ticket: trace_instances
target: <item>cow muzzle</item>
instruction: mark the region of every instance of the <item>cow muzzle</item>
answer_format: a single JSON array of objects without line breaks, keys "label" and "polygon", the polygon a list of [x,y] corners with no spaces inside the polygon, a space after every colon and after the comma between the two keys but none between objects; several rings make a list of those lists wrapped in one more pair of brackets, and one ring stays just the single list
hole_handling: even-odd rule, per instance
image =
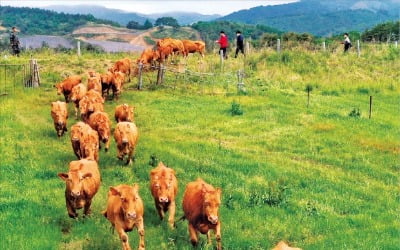
[{"label": "cow muzzle", "polygon": [[208,216],[209,223],[210,222],[215,225],[216,224],[218,223],[218,216],[212,215]]},{"label": "cow muzzle", "polygon": [[135,219],[136,217],[136,212],[127,212],[127,214],[126,214],[128,219]]},{"label": "cow muzzle", "polygon": [[78,198],[80,195],[80,191],[76,191],[76,192],[71,191],[71,196],[75,198]]},{"label": "cow muzzle", "polygon": [[127,138],[123,138],[122,141],[123,144],[127,144],[128,143],[128,139]]},{"label": "cow muzzle", "polygon": [[162,203],[167,203],[169,201],[168,197],[159,197],[159,202]]}]

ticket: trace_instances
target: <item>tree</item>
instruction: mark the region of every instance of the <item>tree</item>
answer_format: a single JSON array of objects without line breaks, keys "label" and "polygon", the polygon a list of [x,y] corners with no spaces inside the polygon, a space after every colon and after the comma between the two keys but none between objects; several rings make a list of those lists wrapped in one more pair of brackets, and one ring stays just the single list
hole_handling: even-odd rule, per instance
[{"label": "tree", "polygon": [[141,25],[136,21],[129,21],[127,25],[126,24],[126,28],[131,29],[141,29]]},{"label": "tree", "polygon": [[162,25],[175,27],[179,27],[179,25],[177,21],[177,20],[172,17],[160,17],[162,18],[158,18],[155,23],[155,26],[162,26]]},{"label": "tree", "polygon": [[144,21],[143,29],[148,29],[153,27],[153,25],[147,18],[145,22]]}]

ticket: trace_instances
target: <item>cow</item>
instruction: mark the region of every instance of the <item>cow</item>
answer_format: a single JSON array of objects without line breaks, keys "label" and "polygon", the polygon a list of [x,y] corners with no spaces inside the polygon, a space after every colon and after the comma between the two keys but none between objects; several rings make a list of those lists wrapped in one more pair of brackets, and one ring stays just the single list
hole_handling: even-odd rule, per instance
[{"label": "cow", "polygon": [[78,119],[78,115],[79,105],[80,100],[86,95],[87,91],[87,89],[85,85],[81,83],[80,83],[73,87],[70,95],[70,99],[73,103],[74,102],[75,113],[76,119]]},{"label": "cow", "polygon": [[83,122],[79,122],[71,126],[70,138],[72,147],[74,152],[78,159],[82,159],[81,146],[80,148],[82,138],[84,133],[88,133],[85,131],[89,131],[91,128],[89,125]]},{"label": "cow", "polygon": [[80,100],[79,104],[80,114],[81,112],[81,117],[83,121],[87,121],[91,113],[98,111],[104,112],[104,105],[103,107],[104,100],[100,93],[94,90],[89,90],[84,97]]},{"label": "cow", "polygon": [[69,169],[68,173],[58,173],[58,175],[61,179],[65,181],[66,185],[65,193],[66,205],[69,217],[76,218],[78,215],[76,211],[78,209],[84,208],[84,216],[89,215],[91,211],[90,208],[93,198],[97,192],[100,186],[101,179],[99,170],[98,165],[95,161],[83,159],[84,160],[72,161],[69,164]]},{"label": "cow", "polygon": [[105,72],[107,73],[101,74],[102,96],[105,98],[106,93],[108,98],[109,95],[109,91],[111,88],[113,77],[113,73],[109,71]]},{"label": "cow", "polygon": [[150,186],[152,195],[154,199],[156,208],[158,213],[161,220],[163,220],[165,211],[166,213],[169,209],[169,215],[168,222],[171,228],[174,228],[174,221],[176,206],[175,202],[175,198],[177,194],[178,188],[178,183],[175,175],[175,171],[171,168],[166,167],[161,161],[157,167],[150,171]]},{"label": "cow", "polygon": [[120,122],[126,121],[129,122],[134,122],[134,111],[135,107],[127,104],[120,104],[122,105],[118,105],[115,110],[115,114],[114,116],[117,123]]},{"label": "cow", "polygon": [[301,248],[297,248],[289,247],[288,244],[283,241],[281,241],[271,250],[301,250]]},{"label": "cow", "polygon": [[142,53],[140,57],[140,58],[137,59],[137,63],[141,63],[145,65],[150,65],[155,61],[156,61],[160,58],[160,54],[158,50],[154,50],[149,48],[150,49],[145,49]]},{"label": "cow", "polygon": [[87,89],[90,90],[92,89],[100,93],[101,95],[102,93],[102,89],[101,78],[97,77],[90,77],[88,78]]},{"label": "cow", "polygon": [[114,132],[114,137],[117,144],[118,153],[117,154],[117,158],[121,160],[123,160],[124,156],[128,154],[128,158],[126,164],[129,165],[132,163],[132,156],[134,153],[135,148],[138,140],[138,136],[139,136],[138,130],[135,124],[131,122],[121,122],[117,124],[117,125]]},{"label": "cow", "polygon": [[182,40],[182,42],[184,46],[184,56],[187,57],[189,53],[194,53],[198,52],[204,58],[205,47],[205,43],[202,41],[183,40]]},{"label": "cow", "polygon": [[97,132],[91,128],[87,128],[89,129],[82,130],[81,135],[80,146],[81,158],[84,158],[92,160],[99,161],[99,137]]},{"label": "cow", "polygon": [[219,216],[219,208],[221,201],[221,188],[215,188],[201,179],[199,177],[196,181],[188,183],[185,190],[183,198],[183,204],[184,216],[188,221],[188,226],[191,242],[193,246],[197,245],[198,239],[198,233],[207,234],[208,243],[211,244],[211,238],[209,230],[213,229],[215,233],[217,244],[217,249],[222,250],[221,235],[221,224]]},{"label": "cow", "polygon": [[98,78],[100,81],[101,75],[100,74],[92,70],[91,70],[87,72],[89,73],[88,74],[89,78],[92,77]]},{"label": "cow", "polygon": [[118,72],[118,71],[123,73],[128,76],[129,80],[128,79],[129,83],[131,81],[130,77],[132,65],[132,61],[128,58],[123,58],[125,59],[118,60],[116,63],[115,61],[114,65],[108,70],[113,73]]},{"label": "cow", "polygon": [[131,231],[136,227],[139,234],[139,244],[138,249],[141,250],[145,249],[144,233],[145,235],[144,226],[144,222],[143,218],[144,210],[143,202],[138,192],[139,188],[138,183],[131,186],[122,184],[114,187],[110,187],[108,194],[107,208],[102,213],[111,223],[119,235],[122,242],[122,249],[127,250],[131,250],[127,233]]},{"label": "cow", "polygon": [[53,119],[55,129],[59,138],[60,137],[67,131],[67,121],[68,115],[67,106],[66,102],[56,101],[58,102],[52,102],[51,105],[51,115]]},{"label": "cow", "polygon": [[169,38],[165,38],[157,41],[157,50],[158,50],[160,54],[160,59],[162,63],[170,54],[179,54],[179,53],[183,55],[184,53],[184,47],[182,41],[180,40]]},{"label": "cow", "polygon": [[125,74],[121,72],[114,72],[113,75],[111,87],[112,88],[113,96],[112,98],[114,99],[114,97],[118,100],[119,95],[122,93],[122,89],[125,77]]},{"label": "cow", "polygon": [[74,75],[68,77],[61,82],[54,85],[55,88],[57,88],[57,94],[59,95],[63,94],[65,98],[65,102],[69,103],[69,96],[71,92],[73,87],[78,84],[81,83],[82,79],[82,77],[78,75]]},{"label": "cow", "polygon": [[[109,148],[110,141],[111,127],[111,122],[109,118],[107,113],[103,112],[95,112],[90,115],[90,116],[88,120],[88,124],[89,124],[91,128],[97,131],[99,136],[99,140],[105,144],[105,151],[107,152]],[[101,148],[100,142],[99,144],[99,148]]]}]

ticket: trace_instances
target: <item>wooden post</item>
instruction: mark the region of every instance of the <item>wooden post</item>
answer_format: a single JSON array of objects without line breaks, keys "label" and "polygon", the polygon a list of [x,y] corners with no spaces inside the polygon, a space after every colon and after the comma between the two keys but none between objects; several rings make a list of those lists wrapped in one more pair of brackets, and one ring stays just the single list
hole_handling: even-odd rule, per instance
[{"label": "wooden post", "polygon": [[157,80],[156,85],[160,85],[162,83],[163,73],[162,71],[163,65],[160,61],[157,75]]},{"label": "wooden post", "polygon": [[398,48],[398,41],[395,41],[394,44],[395,44],[395,48]]},{"label": "wooden post", "polygon": [[238,80],[237,89],[238,93],[241,91],[245,91],[244,88],[244,81],[243,83],[244,71],[242,70],[238,70],[237,74]]},{"label": "wooden post", "polygon": [[30,59],[30,83],[29,87],[39,87],[40,85],[40,81],[39,68],[36,59]]},{"label": "wooden post", "polygon": [[222,72],[223,71],[223,67],[224,59],[223,52],[221,49],[219,55],[220,53],[220,71]]},{"label": "wooden post", "polygon": [[326,42],[324,40],[322,46],[323,44],[323,51],[326,52]]},{"label": "wooden post", "polygon": [[250,44],[247,40],[246,43],[246,45],[245,54],[249,55],[250,53]]},{"label": "wooden post", "polygon": [[360,40],[357,40],[357,54],[359,58],[360,55]]},{"label": "wooden post", "polygon": [[138,90],[141,90],[142,86],[142,74],[143,64],[140,62],[138,65]]},{"label": "wooden post", "polygon": [[369,114],[369,119],[371,119],[372,113],[372,101],[373,97],[371,96],[370,95],[370,99]]},{"label": "wooden post", "polygon": [[77,55],[80,56],[81,56],[80,42],[81,41],[77,41]]},{"label": "wooden post", "polygon": [[280,39],[277,39],[277,52],[280,53],[281,49],[281,44]]}]

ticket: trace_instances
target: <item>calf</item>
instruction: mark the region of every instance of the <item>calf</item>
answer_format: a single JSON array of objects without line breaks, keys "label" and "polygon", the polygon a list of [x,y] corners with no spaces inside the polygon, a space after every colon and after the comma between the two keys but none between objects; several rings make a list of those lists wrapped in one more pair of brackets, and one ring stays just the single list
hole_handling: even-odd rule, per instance
[{"label": "calf", "polygon": [[102,94],[103,98],[105,98],[106,93],[108,98],[109,94],[109,91],[111,88],[113,77],[113,73],[109,71],[101,75]]},{"label": "calf", "polygon": [[79,103],[79,107],[81,115],[81,117],[83,121],[87,121],[91,113],[99,111],[103,112],[104,110],[104,105],[103,107],[104,100],[100,93],[97,93],[99,92],[93,90],[89,90]]},{"label": "calf", "polygon": [[67,105],[65,102],[56,101],[58,102],[52,102],[51,109],[51,115],[53,119],[55,129],[59,138],[60,137],[67,131],[67,120],[68,116]]},{"label": "calf", "polygon": [[178,183],[175,174],[174,170],[165,166],[161,161],[157,167],[153,169],[150,173],[150,186],[152,195],[154,199],[156,208],[158,213],[161,220],[164,218],[164,213],[169,210],[169,215],[168,222],[171,228],[174,228],[174,221],[176,205],[175,202],[175,198],[177,194],[178,187]]},{"label": "calf", "polygon": [[75,75],[68,77],[61,82],[54,85],[55,88],[57,88],[57,94],[59,95],[63,94],[67,103],[69,102],[69,96],[71,92],[73,87],[78,84],[81,83],[82,77],[78,75]]},{"label": "calf", "polygon": [[209,230],[213,229],[215,233],[217,244],[217,249],[222,250],[221,235],[221,226],[219,218],[219,210],[221,195],[221,189],[216,187],[216,189],[199,178],[195,181],[187,184],[183,199],[184,218],[188,219],[188,227],[191,241],[193,246],[197,245],[198,239],[198,233],[207,234],[208,243],[211,244],[211,239]]},{"label": "calf", "polygon": [[94,130],[91,128],[87,128],[81,132],[80,148],[81,154],[81,158],[84,158],[92,160],[99,161],[99,153],[98,155],[99,149],[99,140],[98,133]]},{"label": "calf", "polygon": [[113,97],[112,97],[114,100],[114,96],[118,101],[118,98],[122,91],[122,87],[124,82],[125,76],[125,74],[121,72],[117,72],[113,73],[112,83],[111,84],[111,88],[113,93]]},{"label": "calf", "polygon": [[196,52],[200,53],[203,58],[204,58],[205,44],[203,41],[181,40],[184,46],[184,56],[187,57],[189,53],[196,53]]},{"label": "calf", "polygon": [[138,190],[139,188],[137,183],[132,186],[126,185],[119,185],[114,187],[110,187],[108,194],[107,208],[102,213],[111,223],[119,235],[122,242],[122,249],[126,250],[130,250],[128,235],[125,233],[132,231],[135,226],[138,230],[139,236],[139,244],[138,249],[140,250],[145,249],[144,233],[145,235],[143,217],[144,211],[143,202],[139,195]]},{"label": "calf", "polygon": [[78,159],[82,159],[81,146],[80,148],[82,138],[84,133],[88,133],[85,131],[89,131],[91,128],[89,125],[83,122],[79,122],[71,126],[71,131],[70,138],[72,147],[74,152]]},{"label": "calf", "polygon": [[66,205],[68,213],[71,218],[75,218],[78,216],[76,210],[84,207],[84,215],[90,214],[90,209],[91,203],[93,198],[97,192],[100,186],[100,175],[97,163],[94,161],[83,159],[84,160],[74,161],[70,162],[69,169],[68,173],[59,173],[58,175],[61,179],[65,181],[66,185],[65,193]]},{"label": "calf", "polygon": [[109,71],[113,73],[120,72],[121,72],[128,76],[129,82],[131,81],[130,78],[131,70],[132,66],[132,62],[129,58],[126,58],[116,61],[112,68],[109,69]]},{"label": "calf", "polygon": [[123,160],[124,156],[128,154],[128,158],[126,163],[127,165],[132,163],[132,156],[134,153],[135,148],[138,140],[138,130],[135,124],[130,122],[121,122],[117,124],[117,125],[114,132],[114,137],[117,144],[118,153],[117,155],[118,159]]},{"label": "calf", "polygon": [[79,105],[80,100],[86,95],[87,91],[87,89],[85,85],[81,83],[73,87],[70,95],[70,99],[73,103],[74,102],[75,109],[75,113],[76,119],[78,119],[78,115]]},{"label": "calf", "polygon": [[101,95],[102,93],[102,89],[101,78],[99,77],[90,77],[88,78],[87,89],[90,90],[92,89],[100,93]]},{"label": "calf", "polygon": [[[106,112],[95,112],[90,115],[90,116],[88,120],[88,125],[89,123],[90,127],[98,132],[99,138],[105,145],[105,151],[107,152],[109,148],[110,141],[111,127],[111,122]],[[100,142],[99,144],[99,148],[101,148]]]},{"label": "calf", "polygon": [[132,122],[134,121],[134,108],[136,107],[130,106],[127,104],[120,104],[122,105],[118,105],[115,110],[115,114],[114,116],[117,123],[125,121]]}]

